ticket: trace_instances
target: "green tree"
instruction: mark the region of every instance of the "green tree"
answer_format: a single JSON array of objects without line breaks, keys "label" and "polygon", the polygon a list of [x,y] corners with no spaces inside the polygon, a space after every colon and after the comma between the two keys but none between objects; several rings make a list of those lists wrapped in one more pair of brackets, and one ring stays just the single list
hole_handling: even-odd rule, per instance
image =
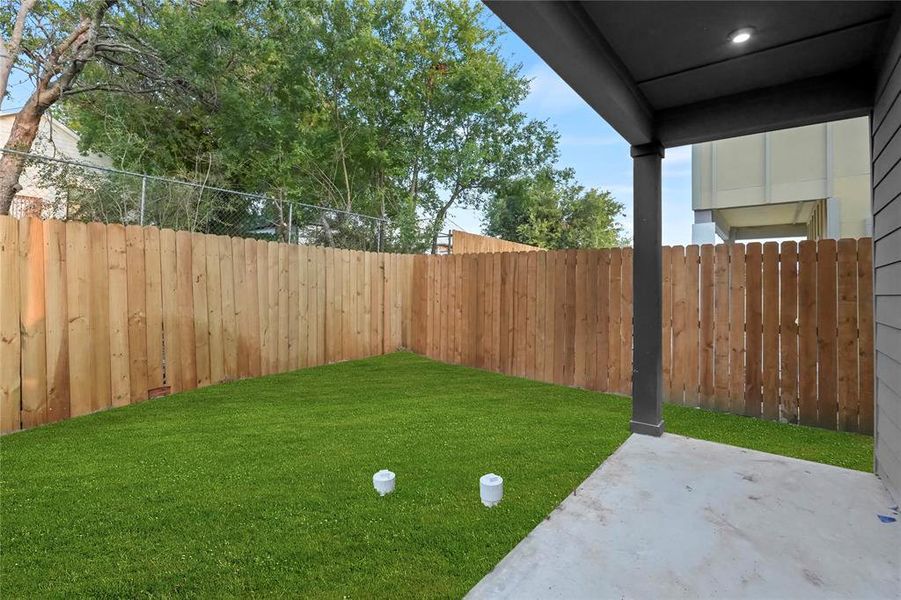
[{"label": "green tree", "polygon": [[[481,3],[444,1],[251,0],[239,3],[195,3],[186,6],[165,4],[141,36],[156,50],[170,77],[191,82],[197,93],[184,95],[172,89],[137,97],[107,93],[73,98],[69,108],[72,126],[80,132],[85,149],[103,152],[131,170],[171,175],[279,198],[264,217],[274,223],[284,222],[284,206],[300,202],[391,218],[388,243],[398,250],[419,251],[433,246],[449,211],[455,204],[479,208],[507,181],[548,165],[556,158],[556,133],[542,122],[529,119],[517,108],[528,92],[528,80],[500,57],[497,32],[483,25]],[[350,244],[362,227],[341,214],[324,215],[295,209],[295,218],[321,221],[321,241]],[[237,205],[215,218],[219,221],[239,220],[255,207]],[[97,63],[82,76],[96,82],[108,78],[110,66]]]},{"label": "green tree", "polygon": [[544,169],[534,176],[517,178],[503,185],[488,203],[484,221],[484,231],[488,235],[548,249],[613,247],[625,245],[629,241],[617,219],[623,215],[624,206],[615,200],[610,191],[600,191],[594,188],[586,190],[575,183],[573,170]]}]

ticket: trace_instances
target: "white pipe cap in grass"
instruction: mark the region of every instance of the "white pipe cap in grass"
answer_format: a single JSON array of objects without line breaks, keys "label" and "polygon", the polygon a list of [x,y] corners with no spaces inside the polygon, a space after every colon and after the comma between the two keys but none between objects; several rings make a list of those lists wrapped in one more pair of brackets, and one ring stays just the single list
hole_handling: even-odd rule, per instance
[{"label": "white pipe cap in grass", "polygon": [[503,478],[493,473],[489,473],[482,476],[479,481],[480,485],[480,494],[481,502],[487,507],[491,507],[495,506],[501,501],[503,494]]},{"label": "white pipe cap in grass", "polygon": [[395,473],[389,470],[384,469],[377,472],[373,475],[373,484],[375,489],[379,494],[380,496],[384,496],[394,491],[396,479]]}]

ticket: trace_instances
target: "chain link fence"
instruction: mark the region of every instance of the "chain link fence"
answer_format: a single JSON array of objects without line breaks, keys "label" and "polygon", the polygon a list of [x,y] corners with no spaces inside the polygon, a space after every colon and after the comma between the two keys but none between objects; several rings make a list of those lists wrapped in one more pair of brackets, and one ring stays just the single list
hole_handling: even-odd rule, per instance
[{"label": "chain link fence", "polygon": [[107,166],[0,149],[5,153],[20,156],[26,163],[20,181],[21,188],[10,209],[10,215],[112,223],[149,225],[179,230],[362,250],[377,251],[384,247],[387,219],[306,203],[292,197],[278,198],[220,188],[199,183],[113,169]]}]

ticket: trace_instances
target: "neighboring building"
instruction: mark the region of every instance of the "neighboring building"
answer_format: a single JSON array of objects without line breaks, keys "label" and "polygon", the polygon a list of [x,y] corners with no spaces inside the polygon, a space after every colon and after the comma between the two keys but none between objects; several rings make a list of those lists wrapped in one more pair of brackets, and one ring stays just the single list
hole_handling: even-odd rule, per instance
[{"label": "neighboring building", "polygon": [[872,235],[870,163],[870,137],[868,117],[844,120],[696,144],[692,148],[692,206],[694,210],[693,243],[714,243],[716,234],[728,242],[749,239],[794,237],[821,238],[862,237]]},{"label": "neighboring building", "polygon": [[[60,218],[65,217],[67,209],[66,197],[51,184],[47,183],[48,177],[47,168],[31,160],[19,180],[23,188],[17,195],[11,207],[10,214],[15,217],[30,216],[39,216],[45,218]],[[32,149],[33,154],[55,158],[76,161],[85,164],[102,167],[112,167],[112,162],[108,157],[98,154],[81,154],[78,149],[79,137],[76,133],[58,120],[46,115],[41,122],[38,135]],[[9,136],[16,113],[0,114],[0,144],[5,143]]]}]

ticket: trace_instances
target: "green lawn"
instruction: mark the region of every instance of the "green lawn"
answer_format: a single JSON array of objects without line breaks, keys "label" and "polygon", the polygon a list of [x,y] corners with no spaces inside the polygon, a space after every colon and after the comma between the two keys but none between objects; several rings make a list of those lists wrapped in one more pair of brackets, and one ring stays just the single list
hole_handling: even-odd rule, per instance
[{"label": "green lawn", "polygon": [[[184,596],[460,597],[628,437],[629,400],[441,364],[405,352],[392,355],[217,386],[81,418],[2,438],[0,445],[0,593],[3,597],[102,596]],[[678,407],[666,407],[667,429],[671,432],[865,470],[871,465],[872,438],[784,425]],[[477,478],[490,470],[505,476],[505,500],[489,511],[479,504]],[[371,473],[387,467],[399,474],[396,494],[380,499],[371,488]]]}]

